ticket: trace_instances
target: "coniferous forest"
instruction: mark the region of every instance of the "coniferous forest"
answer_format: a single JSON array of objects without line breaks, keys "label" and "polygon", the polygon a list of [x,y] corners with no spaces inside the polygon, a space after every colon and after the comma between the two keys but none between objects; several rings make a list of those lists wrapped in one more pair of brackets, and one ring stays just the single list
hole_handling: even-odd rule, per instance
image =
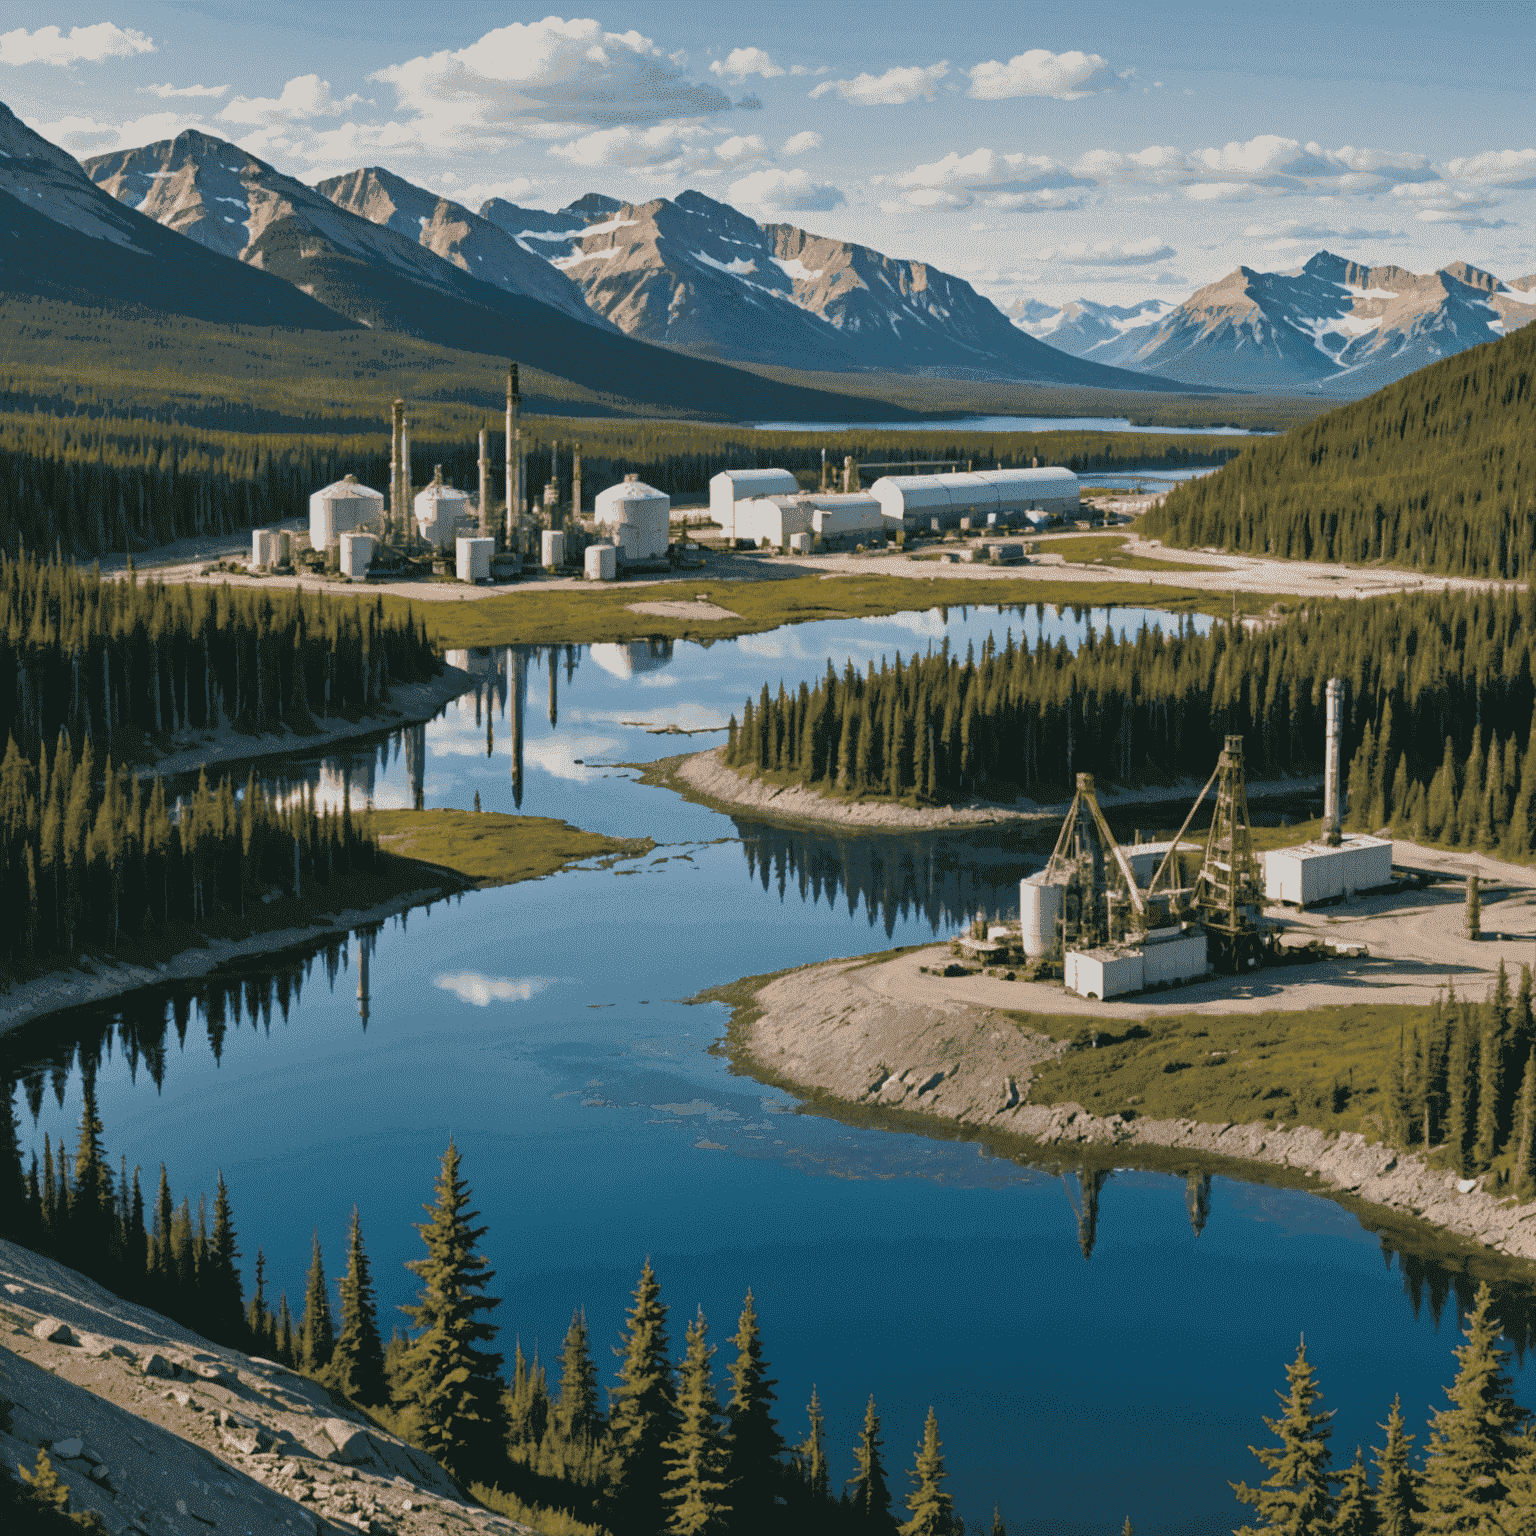
[{"label": "coniferous forest", "polygon": [[1295,559],[1388,563],[1443,574],[1528,580],[1536,539],[1536,335],[1525,330],[1455,355],[1280,437],[1252,444],[1219,473],[1182,484],[1145,516],[1144,531],[1172,545],[1223,549]]},{"label": "coniferous forest", "polygon": [[1346,731],[1351,825],[1363,829],[1395,823],[1427,838],[1525,857],[1536,850],[1536,741],[1529,728],[1536,705],[1536,597],[1523,590],[1470,594],[1413,594],[1389,601],[1320,604],[1261,627],[1217,623],[1207,635],[1144,628],[1129,638],[1090,636],[1074,654],[1064,640],[1034,649],[1013,639],[962,660],[943,649],[866,672],[829,670],[816,687],[749,700],[729,733],[724,759],[735,767],[838,793],[943,804],[966,796],[1059,796],[1083,770],[1107,783],[1136,786],[1209,776],[1227,734],[1242,734],[1249,778],[1317,769],[1324,737],[1326,679],[1339,674],[1347,680]]}]

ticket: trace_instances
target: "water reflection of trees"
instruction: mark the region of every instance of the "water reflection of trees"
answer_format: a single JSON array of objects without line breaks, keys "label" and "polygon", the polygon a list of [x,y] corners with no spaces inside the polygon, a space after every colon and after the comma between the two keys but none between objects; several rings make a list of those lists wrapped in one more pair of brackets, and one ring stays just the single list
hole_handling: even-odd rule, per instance
[{"label": "water reflection of trees", "polygon": [[850,917],[863,906],[871,926],[882,925],[889,939],[898,923],[920,914],[935,932],[956,926],[979,911],[1017,915],[1019,879],[1041,861],[1020,851],[1016,841],[996,832],[905,837],[868,834],[846,837],[735,819],[750,877],[759,879],[765,891],[777,890],[782,900],[795,890],[801,900],[816,904],[825,899],[831,909],[845,902]]}]

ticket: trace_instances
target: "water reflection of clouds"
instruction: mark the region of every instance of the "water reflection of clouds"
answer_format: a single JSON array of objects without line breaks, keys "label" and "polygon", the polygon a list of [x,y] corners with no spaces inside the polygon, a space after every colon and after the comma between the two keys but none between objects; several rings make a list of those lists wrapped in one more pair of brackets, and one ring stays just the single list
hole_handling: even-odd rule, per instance
[{"label": "water reflection of clouds", "polygon": [[682,703],[677,705],[660,705],[653,709],[585,709],[567,711],[567,716],[573,723],[628,726],[640,728],[675,724],[685,730],[723,730],[726,726],[729,712],[701,703]]},{"label": "water reflection of clouds", "polygon": [[526,764],[539,768],[556,777],[585,782],[601,770],[573,761],[578,758],[601,757],[621,744],[613,737],[584,734],[560,735],[525,742],[524,755]]},{"label": "water reflection of clouds", "polygon": [[871,626],[881,626],[887,629],[900,629],[923,637],[942,638],[948,628],[939,608],[932,608],[927,610],[903,613],[887,616],[859,619],[860,624]]},{"label": "water reflection of clouds", "polygon": [[463,1002],[483,1008],[494,1002],[511,1001],[528,1001],[551,985],[552,978],[538,977],[493,977],[470,970],[439,975],[433,979],[435,987],[452,993]]}]

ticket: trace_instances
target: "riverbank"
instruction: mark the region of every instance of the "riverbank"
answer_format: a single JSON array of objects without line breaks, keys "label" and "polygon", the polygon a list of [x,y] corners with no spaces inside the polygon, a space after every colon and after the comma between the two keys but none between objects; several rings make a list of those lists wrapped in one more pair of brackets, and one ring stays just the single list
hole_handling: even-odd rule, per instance
[{"label": "riverbank", "polygon": [[[1326,1192],[1384,1208],[1511,1257],[1536,1260],[1536,1203],[1522,1205],[1427,1163],[1421,1155],[1396,1152],[1368,1131],[1336,1131],[1283,1121],[1144,1117],[1135,1110],[1096,1115],[1077,1102],[1031,1103],[1031,1086],[1071,1050],[1069,1038],[1049,1031],[1050,1019],[972,1000],[919,968],[948,963],[947,946],[801,968],[707,992],[695,1001],[724,1001],[733,1007],[726,1048],[734,1065],[755,1078],[818,1102],[890,1118],[905,1115],[932,1117],[986,1138],[1106,1159],[1141,1150],[1164,1163],[1169,1155],[1214,1158],[1308,1175]],[[1181,1002],[1163,1001],[1142,1008],[1189,1008],[1187,992]],[[1073,1017],[1073,1034],[1081,1034],[1082,1017]]]},{"label": "riverbank", "polygon": [[[909,806],[880,799],[859,800],[833,797],[800,785],[786,785],[741,773],[722,762],[723,746],[652,764],[644,781],[663,785],[722,811],[854,831],[928,831],[944,829],[966,830],[988,825],[1060,823],[1071,804],[1024,801],[1000,803],[974,799],[959,805],[936,807]],[[1192,779],[1171,785],[1139,789],[1101,788],[1097,795],[1107,813],[1134,806],[1186,805],[1202,787]],[[1321,791],[1321,775],[1252,782],[1246,787],[1249,801]]]}]

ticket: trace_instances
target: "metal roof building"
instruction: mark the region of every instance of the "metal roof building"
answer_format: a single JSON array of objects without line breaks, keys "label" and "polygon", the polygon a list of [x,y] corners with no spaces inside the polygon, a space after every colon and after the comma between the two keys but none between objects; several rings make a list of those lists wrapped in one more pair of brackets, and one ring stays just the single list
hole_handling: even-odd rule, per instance
[{"label": "metal roof building", "polygon": [[984,521],[988,513],[996,513],[1001,521],[1038,521],[1077,517],[1080,504],[1080,483],[1073,471],[1057,466],[931,475],[882,476],[870,489],[891,526],[914,530],[926,527],[936,518],[940,527],[956,527],[963,516]]}]

